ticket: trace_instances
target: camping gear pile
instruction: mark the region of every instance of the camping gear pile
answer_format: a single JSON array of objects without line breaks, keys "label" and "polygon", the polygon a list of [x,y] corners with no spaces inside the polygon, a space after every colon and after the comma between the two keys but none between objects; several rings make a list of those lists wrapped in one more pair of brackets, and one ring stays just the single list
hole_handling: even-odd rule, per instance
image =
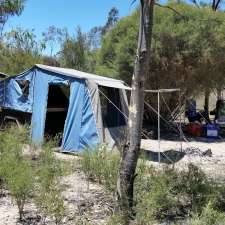
[{"label": "camping gear pile", "polygon": [[219,136],[222,132],[225,127],[225,103],[222,99],[217,100],[216,107],[215,109],[210,112],[210,115],[214,115],[215,116],[213,121],[210,120],[208,111],[206,110],[201,111],[197,112],[196,107],[196,101],[192,99],[188,102],[188,107],[186,111],[186,115],[189,121],[189,122],[186,127],[186,131],[189,135],[197,137],[204,136],[208,138],[218,138]]}]

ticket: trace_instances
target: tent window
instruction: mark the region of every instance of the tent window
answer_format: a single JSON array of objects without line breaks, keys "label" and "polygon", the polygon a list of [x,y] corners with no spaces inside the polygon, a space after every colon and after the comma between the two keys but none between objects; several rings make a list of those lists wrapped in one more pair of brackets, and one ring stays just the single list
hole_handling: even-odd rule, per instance
[{"label": "tent window", "polygon": [[123,112],[122,104],[121,103],[119,89],[115,88],[103,87],[99,87],[100,91],[100,98],[102,111],[102,115],[104,127],[111,127],[124,126],[126,125],[126,121],[124,116],[122,112]]},{"label": "tent window", "polygon": [[29,86],[30,82],[27,80],[16,80],[16,81],[19,85],[22,91],[23,95],[23,96],[28,97],[29,93]]}]

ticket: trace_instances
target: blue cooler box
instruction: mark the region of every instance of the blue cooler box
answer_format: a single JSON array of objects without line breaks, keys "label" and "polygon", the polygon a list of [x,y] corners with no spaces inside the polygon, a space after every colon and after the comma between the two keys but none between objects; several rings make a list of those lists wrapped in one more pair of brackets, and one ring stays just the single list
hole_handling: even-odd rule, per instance
[{"label": "blue cooler box", "polygon": [[219,134],[219,126],[215,124],[207,124],[206,127],[206,134],[207,138],[218,138]]}]

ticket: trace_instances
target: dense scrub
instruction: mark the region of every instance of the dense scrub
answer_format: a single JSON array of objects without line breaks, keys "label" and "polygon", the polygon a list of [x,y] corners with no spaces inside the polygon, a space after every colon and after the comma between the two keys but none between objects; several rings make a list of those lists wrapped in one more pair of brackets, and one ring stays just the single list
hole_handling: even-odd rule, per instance
[{"label": "dense scrub", "polygon": [[52,149],[52,145],[48,143],[43,147],[43,151],[35,158],[31,155],[24,152],[25,148],[29,147],[25,145],[29,143],[28,129],[24,127],[20,129],[13,127],[0,134],[0,171],[1,193],[3,194],[4,188],[8,189],[14,201],[18,208],[19,218],[20,221],[25,220],[24,209],[25,204],[32,201],[36,203],[36,207],[41,214],[43,220],[47,217],[51,218],[56,222],[54,223],[59,225],[65,215],[65,207],[61,195],[63,188],[60,184],[59,179],[63,175],[64,169],[61,162],[55,159]]},{"label": "dense scrub", "polygon": [[[225,189],[224,185],[209,179],[207,177],[198,167],[192,164],[189,165],[187,170],[181,171],[177,171],[166,166],[161,169],[157,169],[149,165],[147,161],[142,157],[139,161],[137,171],[137,176],[135,182],[134,198],[135,202],[135,222],[138,224],[153,224],[157,222],[170,221],[175,223],[179,221],[184,221],[189,220],[189,224],[197,225],[200,224],[207,224],[211,225],[216,224],[221,224],[225,223],[225,194],[224,196]],[[116,157],[116,153],[114,153],[98,150],[93,151],[85,151],[81,160],[82,169],[86,174],[89,179],[93,179],[98,182],[104,185],[109,191],[116,191],[116,176],[118,172],[119,164],[119,156]],[[120,224],[120,215],[114,215],[109,223],[110,224]],[[207,223],[203,223],[203,221],[208,221]]]},{"label": "dense scrub", "polygon": [[[146,159],[142,157],[138,161],[137,173],[134,190],[134,224],[151,224],[168,221],[175,224],[181,221],[187,221],[187,224],[193,225],[208,224],[206,225],[225,224],[225,189],[224,185],[208,178],[199,168],[194,165],[190,164],[186,170],[178,171],[167,166],[157,169],[150,165]],[[25,204],[32,202],[35,203],[36,207],[44,222],[46,218],[49,218],[57,224],[61,224],[66,215],[67,210],[61,194],[64,188],[61,184],[60,180],[67,172],[66,165],[56,159],[52,151],[52,144],[48,144],[44,146],[42,151],[35,157],[29,154],[24,153],[24,144],[29,144],[29,140],[26,128],[18,129],[12,128],[0,134],[0,174],[1,194],[5,193],[6,188],[9,192],[17,206],[20,220],[25,220],[24,209]],[[115,152],[109,152],[105,147],[101,147],[93,151],[85,150],[80,159],[80,167],[88,179],[97,182],[105,187],[111,193],[116,193],[116,184],[120,159],[120,155]],[[122,217],[116,213],[110,219],[109,224],[120,224]]]},{"label": "dense scrub", "polygon": [[102,146],[100,149],[92,150],[94,151],[85,150],[82,155],[82,157],[80,161],[82,170],[83,170],[88,179],[91,180],[95,181],[106,186],[107,189],[112,192],[116,190],[116,184],[118,172],[118,167],[120,160],[120,156],[117,154],[109,153],[106,148],[106,147]]}]

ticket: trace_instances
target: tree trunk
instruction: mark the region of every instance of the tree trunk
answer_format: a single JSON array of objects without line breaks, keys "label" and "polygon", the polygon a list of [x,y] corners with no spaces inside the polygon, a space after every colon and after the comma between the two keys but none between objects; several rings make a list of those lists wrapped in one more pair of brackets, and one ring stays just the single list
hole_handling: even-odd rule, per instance
[{"label": "tree trunk", "polygon": [[128,224],[131,216],[132,218],[133,196],[133,187],[135,176],[135,172],[140,150],[141,135],[143,115],[144,105],[144,86],[146,77],[149,73],[150,55],[150,51],[152,34],[153,22],[153,18],[154,0],[141,0],[140,13],[140,22],[138,43],[137,54],[135,62],[134,72],[132,80],[132,88],[131,95],[129,112],[128,129],[128,133],[126,145],[124,146],[118,179],[117,186],[118,198],[120,209],[124,216],[124,224]]},{"label": "tree trunk", "polygon": [[222,88],[217,88],[217,100],[221,100],[222,98]]},{"label": "tree trunk", "polygon": [[204,102],[204,111],[205,109],[208,113],[209,111],[209,102],[210,92],[208,88],[205,89]]}]

